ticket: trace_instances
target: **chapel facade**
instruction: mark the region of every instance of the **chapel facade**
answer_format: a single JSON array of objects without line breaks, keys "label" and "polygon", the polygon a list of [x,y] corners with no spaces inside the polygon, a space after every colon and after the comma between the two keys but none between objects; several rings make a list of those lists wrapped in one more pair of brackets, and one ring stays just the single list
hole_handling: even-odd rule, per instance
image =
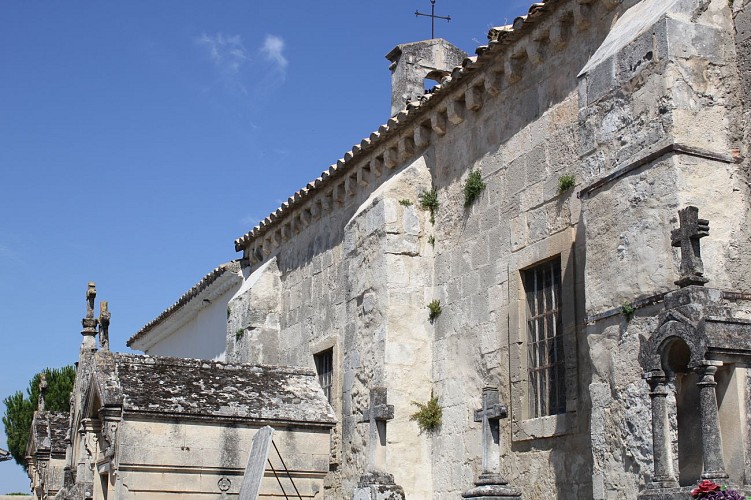
[{"label": "chapel facade", "polygon": [[[400,45],[389,53],[392,87],[392,117],[235,243],[242,277],[222,320],[226,362],[238,366],[306,367],[332,408],[326,466],[315,499],[417,498],[685,499],[698,480],[709,479],[751,492],[751,246],[748,120],[751,76],[751,1],[742,0],[549,0],[532,4],[528,15],[489,32],[489,43],[468,57],[443,39]],[[421,429],[412,416],[434,398],[441,411],[439,426]],[[161,314],[159,327],[179,337],[178,316],[197,294]],[[129,341],[150,343],[148,328]],[[425,79],[437,84],[426,94]]]}]

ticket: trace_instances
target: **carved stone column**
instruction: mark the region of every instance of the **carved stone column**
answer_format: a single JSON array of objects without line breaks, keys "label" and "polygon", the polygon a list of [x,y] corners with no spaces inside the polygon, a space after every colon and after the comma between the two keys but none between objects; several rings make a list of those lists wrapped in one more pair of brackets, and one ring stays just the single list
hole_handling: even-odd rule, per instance
[{"label": "carved stone column", "polygon": [[652,416],[652,429],[654,472],[652,479],[653,487],[658,488],[670,488],[679,486],[673,468],[673,460],[670,439],[668,420],[667,397],[668,393],[667,380],[665,373],[660,370],[644,374],[650,386],[650,392]]},{"label": "carved stone column", "polygon": [[725,471],[722,440],[721,436],[716,393],[716,382],[714,377],[718,368],[723,363],[715,361],[704,361],[702,365],[697,366],[695,370],[700,378],[697,384],[699,388],[702,435],[702,444],[704,468],[702,479],[720,479],[729,477]]}]

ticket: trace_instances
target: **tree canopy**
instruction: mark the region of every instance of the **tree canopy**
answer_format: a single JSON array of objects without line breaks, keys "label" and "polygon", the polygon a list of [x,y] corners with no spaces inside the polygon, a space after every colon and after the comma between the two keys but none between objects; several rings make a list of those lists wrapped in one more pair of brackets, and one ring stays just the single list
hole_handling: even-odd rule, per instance
[{"label": "tree canopy", "polygon": [[18,464],[25,467],[24,459],[34,412],[37,408],[39,395],[41,375],[45,375],[47,386],[45,393],[45,410],[53,412],[66,412],[70,410],[70,394],[73,388],[75,377],[75,367],[71,365],[61,368],[46,368],[32,378],[26,391],[26,397],[21,390],[3,399],[6,409],[2,421],[5,427],[9,451]]}]

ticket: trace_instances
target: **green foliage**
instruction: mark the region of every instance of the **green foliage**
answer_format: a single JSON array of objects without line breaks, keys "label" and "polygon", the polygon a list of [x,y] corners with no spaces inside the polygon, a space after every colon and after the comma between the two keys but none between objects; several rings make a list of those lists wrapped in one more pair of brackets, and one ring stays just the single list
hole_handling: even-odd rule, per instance
[{"label": "green foliage", "polygon": [[411,200],[407,199],[403,199],[399,201],[399,204],[406,207],[413,205],[413,203]]},{"label": "green foliage", "polygon": [[476,170],[471,170],[469,174],[464,187],[465,207],[470,206],[479,196],[486,187],[486,183],[483,182],[480,171]]},{"label": "green foliage", "polygon": [[28,396],[18,391],[2,400],[6,407],[5,413],[2,419],[7,437],[8,450],[19,465],[25,466],[24,459],[34,412],[37,408],[39,395],[39,384],[42,372],[44,373],[47,381],[47,388],[45,394],[45,410],[53,412],[68,412],[70,408],[70,396],[75,380],[75,368],[69,365],[59,369],[46,368],[32,378],[26,391]]},{"label": "green foliage", "polygon": [[428,237],[428,242],[433,248],[435,245],[435,237],[432,235]]},{"label": "green foliage", "polygon": [[230,306],[227,306],[226,312],[227,316],[227,318],[229,318],[231,314],[231,310]]},{"label": "green foliage", "polygon": [[430,211],[430,220],[431,224],[435,224],[435,211],[438,209],[439,205],[436,189],[432,189],[429,191],[424,192],[418,196],[418,200],[420,204],[421,208],[425,209]]},{"label": "green foliage", "polygon": [[438,316],[442,313],[442,309],[440,304],[440,300],[434,299],[426,306],[429,310],[429,320],[432,324]]},{"label": "green foliage", "polygon": [[635,312],[635,308],[632,304],[628,302],[624,302],[622,305],[621,310],[622,314],[626,317],[627,321],[630,321],[633,316]]},{"label": "green foliage", "polygon": [[558,190],[558,194],[562,194],[575,186],[576,182],[575,176],[572,174],[565,174],[559,177]]},{"label": "green foliage", "polygon": [[421,432],[433,433],[441,424],[442,420],[442,409],[438,402],[438,398],[434,396],[432,389],[431,391],[431,398],[425,403],[421,403],[413,401],[412,404],[418,407],[418,410],[410,416],[410,421],[416,421]]},{"label": "green foliage", "polygon": [[242,339],[244,335],[245,331],[244,329],[237,329],[235,333],[235,340],[238,341]]}]

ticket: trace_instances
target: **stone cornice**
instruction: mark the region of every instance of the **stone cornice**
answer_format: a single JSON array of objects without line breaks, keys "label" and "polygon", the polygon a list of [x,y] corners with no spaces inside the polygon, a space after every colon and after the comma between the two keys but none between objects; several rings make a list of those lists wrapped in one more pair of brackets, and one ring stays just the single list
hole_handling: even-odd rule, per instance
[{"label": "stone cornice", "polygon": [[407,107],[355,146],[314,180],[298,191],[250,231],[235,241],[235,251],[243,251],[251,266],[263,262],[280,245],[326,213],[356,194],[361,189],[373,190],[397,167],[415,157],[430,144],[434,133],[438,137],[446,134],[451,124],[458,125],[464,121],[467,110],[476,111],[482,108],[486,94],[495,97],[524,79],[527,66],[544,63],[546,51],[560,49],[576,36],[576,31],[589,28],[594,10],[601,7],[610,11],[620,4],[620,0],[545,0],[531,5],[528,15],[516,18],[511,25],[491,29],[488,35],[489,43],[476,49],[476,56],[468,57],[423,100],[409,103]]}]

